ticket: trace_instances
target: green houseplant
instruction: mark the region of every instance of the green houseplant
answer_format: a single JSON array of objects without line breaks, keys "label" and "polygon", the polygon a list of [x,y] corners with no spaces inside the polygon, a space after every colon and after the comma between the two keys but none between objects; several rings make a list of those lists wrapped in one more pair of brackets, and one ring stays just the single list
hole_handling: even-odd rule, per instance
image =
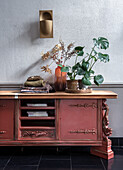
[{"label": "green houseplant", "polygon": [[[76,76],[78,75],[82,77],[80,82],[84,85],[89,86],[92,84],[91,81],[92,78],[93,80],[93,82],[98,86],[103,83],[104,79],[102,75],[95,75],[94,72],[93,68],[96,63],[98,63],[98,61],[106,63],[109,62],[109,55],[107,54],[101,53],[100,50],[105,50],[109,47],[109,43],[107,39],[103,37],[99,37],[98,39],[94,38],[93,37],[93,42],[94,44],[92,48],[90,53],[86,53],[85,57],[84,54],[84,47],[79,46],[75,47],[76,54],[77,54],[74,65],[71,68],[69,65],[69,72],[68,70],[67,74],[71,82],[74,80],[76,80]],[[78,57],[80,56],[82,57],[80,61],[78,61]],[[68,69],[67,67],[66,70]]]}]

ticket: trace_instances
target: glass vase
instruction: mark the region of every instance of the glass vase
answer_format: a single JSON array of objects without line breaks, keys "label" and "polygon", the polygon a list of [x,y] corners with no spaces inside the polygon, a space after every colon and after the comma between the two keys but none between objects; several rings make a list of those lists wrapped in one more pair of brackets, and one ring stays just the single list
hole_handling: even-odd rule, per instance
[{"label": "glass vase", "polygon": [[61,68],[59,65],[55,70],[55,90],[58,91],[65,91],[66,87],[66,85],[67,73],[65,72],[61,72]]}]

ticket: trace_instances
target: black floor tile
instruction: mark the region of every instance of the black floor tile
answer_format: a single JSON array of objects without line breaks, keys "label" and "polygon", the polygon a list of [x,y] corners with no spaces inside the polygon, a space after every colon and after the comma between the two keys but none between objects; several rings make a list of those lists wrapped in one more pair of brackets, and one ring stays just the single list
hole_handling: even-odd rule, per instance
[{"label": "black floor tile", "polygon": [[104,167],[102,163],[100,158],[90,154],[90,147],[75,147],[71,149],[71,153],[72,165],[72,170],[80,169],[84,170],[88,169],[93,170],[104,170]]},{"label": "black floor tile", "polygon": [[[14,148],[12,147],[0,147],[0,170],[2,170],[10,159],[12,155],[14,152]],[[16,146],[15,149],[16,151]]]},{"label": "black floor tile", "polygon": [[39,163],[40,158],[42,154],[42,152],[37,148],[38,149],[31,147],[33,148],[29,147],[25,147],[27,148],[24,148],[23,152],[19,149],[14,153],[10,160],[8,164],[9,168],[11,165],[12,167],[14,166],[18,166],[33,165],[38,165]]},{"label": "black floor tile", "polygon": [[26,147],[18,147],[17,151],[15,152],[17,153],[21,153],[19,154],[26,155],[27,153],[27,155],[31,154],[32,155],[41,155],[43,150],[42,151],[42,147],[32,147],[28,146]]},{"label": "black floor tile", "polygon": [[106,170],[102,167],[98,167],[94,166],[95,167],[91,166],[75,166],[77,167],[73,167],[72,170]]},{"label": "black floor tile", "polygon": [[111,170],[112,168],[112,164],[113,166],[114,159],[107,160],[102,158],[101,159],[102,163],[105,168],[105,170]]},{"label": "black floor tile", "polygon": [[0,156],[0,168],[3,168],[6,164],[10,158],[12,156]]},{"label": "black floor tile", "polygon": [[17,166],[24,165],[38,165],[40,158],[40,156],[33,155],[35,156],[31,155],[22,155],[24,156],[20,155],[14,155],[11,159],[9,163],[8,162],[8,166],[13,166],[17,165],[15,166],[19,165]]},{"label": "black floor tile", "polygon": [[12,166],[8,166],[3,170],[37,170],[38,167],[36,166],[14,166],[10,167]]},{"label": "black floor tile", "polygon": [[116,159],[106,160],[102,159],[103,162],[106,170],[122,170],[123,168],[123,160],[121,159]]},{"label": "black floor tile", "polygon": [[87,152],[82,152],[81,154],[75,153],[71,155],[72,162],[72,166],[77,166],[75,165],[79,166],[77,165],[82,166],[89,166],[87,165],[91,166],[89,165],[94,166],[98,166],[96,167],[102,166],[102,163],[99,157],[94,156]]},{"label": "black floor tile", "polygon": [[70,160],[70,148],[63,147],[65,148],[61,147],[57,147],[59,148],[50,148],[45,150],[42,155],[42,160]]},{"label": "black floor tile", "polygon": [[112,149],[114,152],[114,158],[109,160],[103,159],[101,157],[102,164],[104,165],[105,169],[106,170],[122,170],[123,168],[123,149],[116,147],[112,147]]},{"label": "black floor tile", "polygon": [[118,160],[114,160],[113,164],[112,165],[111,170],[122,170],[123,168],[123,160],[119,159],[121,160],[116,159]]},{"label": "black floor tile", "polygon": [[70,160],[41,160],[39,167],[39,170],[52,170],[50,169],[55,170],[70,170]]},{"label": "black floor tile", "polygon": [[[27,170],[36,170],[41,169],[46,170],[51,169],[56,170],[71,170],[118,170],[122,170],[123,164],[123,148],[121,147],[112,147],[112,148],[114,152],[114,159],[108,160],[103,159],[90,154],[90,150],[89,147],[58,147],[58,150],[57,147],[23,147],[23,152],[21,151],[21,147],[14,147],[16,148],[10,147],[3,147],[1,148],[0,149],[0,170],[3,170],[4,166],[6,170],[22,170],[20,169]],[[72,169],[71,167],[72,164]]]},{"label": "black floor tile", "polygon": [[117,148],[112,148],[112,149],[114,152],[114,159],[123,159],[123,148],[119,148],[121,147]]},{"label": "black floor tile", "polygon": [[90,154],[90,148],[88,147],[80,147],[76,148],[76,147],[72,149],[71,150],[71,158],[72,166],[72,170],[80,169],[84,170],[88,169],[92,170],[91,169],[93,170],[96,169],[103,170],[104,168],[100,158]]}]

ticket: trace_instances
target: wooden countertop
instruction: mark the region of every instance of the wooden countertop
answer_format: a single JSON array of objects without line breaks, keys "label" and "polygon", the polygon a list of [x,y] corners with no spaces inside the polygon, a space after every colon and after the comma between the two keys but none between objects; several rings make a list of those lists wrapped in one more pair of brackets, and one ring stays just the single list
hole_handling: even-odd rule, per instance
[{"label": "wooden countertop", "polygon": [[63,92],[47,93],[21,93],[18,91],[0,91],[0,99],[26,99],[28,98],[33,99],[31,98],[36,99],[34,98],[40,99],[38,98],[44,99],[48,98],[55,99],[61,99],[59,98],[66,99],[88,99],[86,98],[91,99],[91,98],[95,99],[93,98],[104,99],[115,99],[117,98],[117,94],[111,91],[105,91],[93,90],[92,93],[67,93]]}]

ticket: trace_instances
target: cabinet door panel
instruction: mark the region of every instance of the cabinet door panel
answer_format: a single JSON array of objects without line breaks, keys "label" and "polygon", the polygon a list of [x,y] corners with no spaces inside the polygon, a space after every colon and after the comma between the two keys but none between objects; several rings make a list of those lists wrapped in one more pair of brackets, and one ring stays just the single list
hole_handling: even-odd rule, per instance
[{"label": "cabinet door panel", "polygon": [[13,122],[14,116],[13,118],[14,112],[14,101],[12,100],[0,100],[0,140],[3,139],[13,139],[13,130],[14,132],[13,127],[13,126],[14,120]]},{"label": "cabinet door panel", "polygon": [[97,109],[98,105],[97,104],[97,100],[61,100],[60,103],[60,112],[59,110],[60,116],[60,136],[61,140],[97,140]]}]

